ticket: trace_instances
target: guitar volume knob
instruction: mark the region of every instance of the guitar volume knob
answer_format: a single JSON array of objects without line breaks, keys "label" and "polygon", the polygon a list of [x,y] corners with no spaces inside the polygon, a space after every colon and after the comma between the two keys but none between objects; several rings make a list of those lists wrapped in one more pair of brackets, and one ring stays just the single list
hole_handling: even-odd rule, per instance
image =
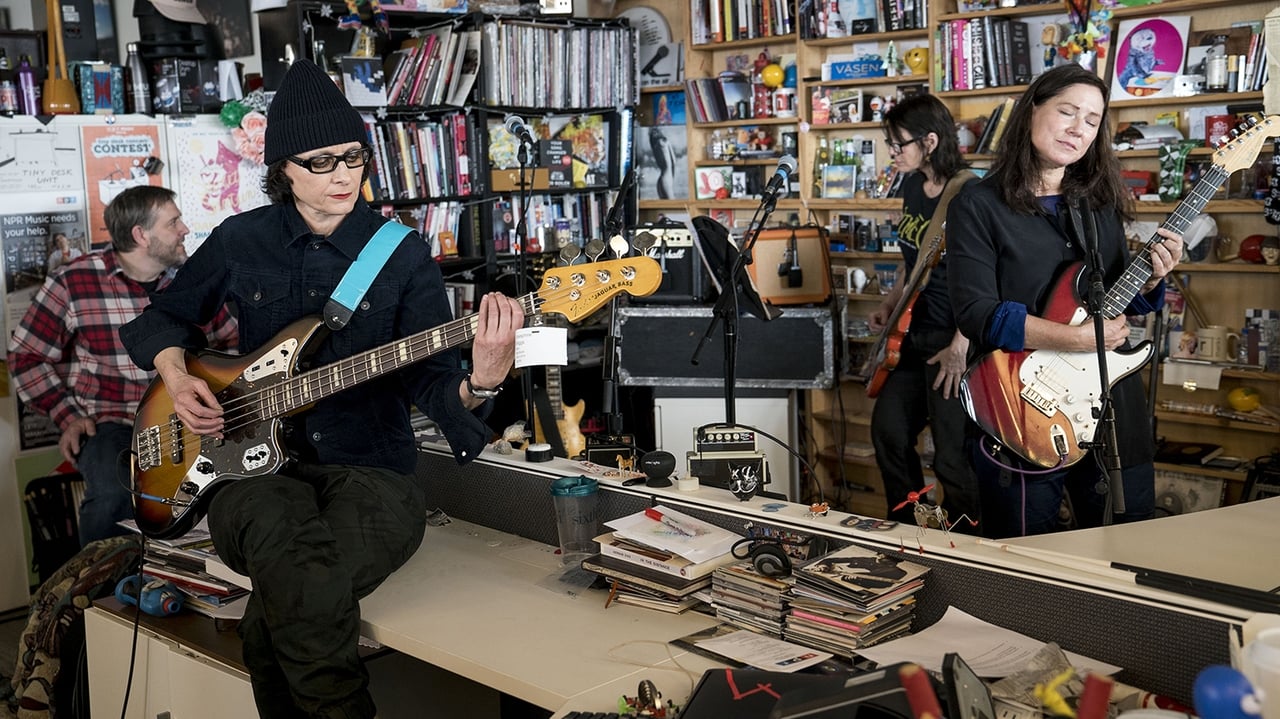
[{"label": "guitar volume knob", "polygon": [[195,466],[196,471],[202,474],[210,474],[213,472],[214,468],[212,463],[207,461],[200,461]]}]

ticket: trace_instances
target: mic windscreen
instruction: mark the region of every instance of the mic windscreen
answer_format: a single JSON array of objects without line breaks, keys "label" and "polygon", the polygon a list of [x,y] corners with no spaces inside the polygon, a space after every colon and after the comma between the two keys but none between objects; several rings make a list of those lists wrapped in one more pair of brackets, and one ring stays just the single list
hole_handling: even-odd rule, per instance
[{"label": "mic windscreen", "polygon": [[797,166],[796,158],[788,154],[782,156],[779,160],[777,170],[780,173],[784,173],[788,177],[795,173]]}]

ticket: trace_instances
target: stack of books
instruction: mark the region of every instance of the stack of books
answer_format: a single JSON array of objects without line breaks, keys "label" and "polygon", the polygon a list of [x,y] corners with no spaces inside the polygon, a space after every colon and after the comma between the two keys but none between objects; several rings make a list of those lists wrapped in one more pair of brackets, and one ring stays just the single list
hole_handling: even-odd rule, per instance
[{"label": "stack of books", "polygon": [[783,635],[785,639],[850,658],[859,649],[909,632],[915,605],[915,593],[922,587],[927,567],[854,545],[850,545],[798,566]]},{"label": "stack of books", "polygon": [[612,530],[595,538],[602,551],[582,561],[582,568],[602,575],[610,584],[610,601],[647,607],[674,613],[686,611],[701,602],[696,594],[711,587],[711,574],[716,568],[733,561],[730,550],[738,535],[666,507],[658,506],[605,524]]},{"label": "stack of books", "polygon": [[739,561],[716,569],[712,575],[711,603],[718,618],[732,625],[780,638],[782,637],[790,592],[793,582],[791,578],[775,578],[767,577],[755,571],[750,561]]},{"label": "stack of books", "polygon": [[[218,559],[205,524],[201,523],[181,537],[170,540],[149,539],[145,545],[143,561],[143,574],[147,577],[170,582],[185,595],[184,606],[202,614],[217,618],[238,619],[243,613],[243,607],[251,590],[250,579],[235,572]],[[120,523],[137,532],[136,524],[130,521]]]}]

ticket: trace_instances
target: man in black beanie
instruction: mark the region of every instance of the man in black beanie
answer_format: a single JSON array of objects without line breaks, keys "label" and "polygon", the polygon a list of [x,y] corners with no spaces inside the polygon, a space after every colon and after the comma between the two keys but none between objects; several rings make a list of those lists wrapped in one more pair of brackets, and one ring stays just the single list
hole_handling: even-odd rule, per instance
[{"label": "man in black beanie", "polygon": [[[282,420],[282,441],[291,461],[267,474],[216,485],[207,517],[217,552],[230,567],[252,578],[254,589],[238,629],[259,712],[262,717],[374,717],[367,674],[358,658],[359,602],[416,551],[425,532],[425,489],[414,475],[416,452],[409,420],[410,400],[441,427],[460,465],[477,456],[491,435],[482,418],[513,363],[515,332],[524,322],[519,302],[493,292],[480,302],[470,374],[461,369],[457,351],[443,352],[318,401],[311,410]],[[350,266],[387,220],[366,204],[359,193],[371,158],[364,122],[333,83],[313,62],[299,59],[287,73],[268,111],[265,188],[273,204],[229,218],[214,231],[168,287],[141,316],[120,329],[124,344],[139,367],[158,370],[178,417],[192,433],[232,438],[253,420],[222,406],[205,381],[187,371],[186,351],[201,347],[198,330],[224,302],[236,309],[246,369],[297,319],[320,315]],[[317,368],[444,324],[451,318],[440,270],[422,237],[409,231],[377,273],[345,326],[330,333],[298,333]]]}]

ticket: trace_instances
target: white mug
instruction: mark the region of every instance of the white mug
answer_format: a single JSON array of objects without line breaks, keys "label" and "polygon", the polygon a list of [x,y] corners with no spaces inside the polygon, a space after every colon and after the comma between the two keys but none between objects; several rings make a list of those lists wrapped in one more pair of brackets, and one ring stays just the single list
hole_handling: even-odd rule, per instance
[{"label": "white mug", "polygon": [[1254,639],[1244,646],[1241,654],[1242,672],[1261,696],[1262,702],[1262,719],[1280,719],[1280,627],[1270,627],[1259,632]]},{"label": "white mug", "polygon": [[1198,346],[1195,352],[1196,356],[1201,359],[1215,361],[1226,361],[1230,359],[1234,359],[1237,355],[1240,338],[1239,334],[1230,331],[1227,327],[1220,325],[1210,325],[1198,329],[1196,335]]}]

